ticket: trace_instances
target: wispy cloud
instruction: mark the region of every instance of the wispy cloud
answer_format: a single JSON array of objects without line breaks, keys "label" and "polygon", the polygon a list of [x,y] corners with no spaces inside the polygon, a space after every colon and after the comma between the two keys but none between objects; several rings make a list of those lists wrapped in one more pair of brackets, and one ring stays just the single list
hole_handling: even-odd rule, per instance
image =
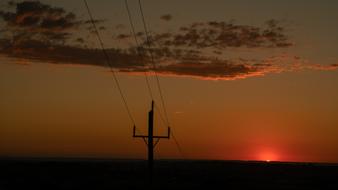
[{"label": "wispy cloud", "polygon": [[[277,20],[268,20],[264,27],[260,27],[236,24],[232,22],[196,22],[186,26],[181,26],[176,32],[152,33],[150,37],[152,45],[151,51],[156,59],[157,73],[162,76],[188,77],[206,80],[230,80],[241,79],[256,76],[263,76],[270,73],[277,73],[298,71],[307,69],[316,70],[338,70],[338,64],[327,65],[311,64],[299,57],[285,54],[258,59],[239,57],[235,59],[222,56],[222,52],[230,48],[247,48],[262,51],[273,49],[288,48],[294,46]],[[106,61],[100,50],[76,46],[70,42],[84,44],[86,40],[79,36],[72,38],[74,33],[80,26],[84,26],[91,30],[89,21],[78,19],[75,14],[64,9],[47,5],[38,1],[24,1],[19,3],[10,2],[9,6],[14,7],[14,11],[0,10],[0,17],[6,26],[2,31],[9,34],[0,39],[0,54],[10,57],[55,64],[75,64],[82,65],[107,66]],[[135,75],[153,70],[149,63],[151,59],[148,53],[143,47],[115,48],[106,49],[116,70]],[[130,34],[121,33],[113,38],[120,40],[131,40]],[[143,45],[146,43],[144,33],[136,33]],[[171,20],[171,15],[162,15],[164,20]],[[106,20],[94,20],[98,25]],[[117,25],[116,28],[124,28],[124,25]],[[102,30],[107,29],[103,25]],[[139,56],[137,52],[143,55]]]},{"label": "wispy cloud", "polygon": [[337,70],[338,68],[338,64],[323,65],[319,64],[314,64],[312,65],[308,65],[307,64],[306,69],[315,70],[330,71]]},{"label": "wispy cloud", "polygon": [[36,39],[48,41],[53,42],[53,43],[67,40],[70,35],[70,30],[76,27],[82,23],[76,18],[76,15],[74,13],[65,11],[63,8],[53,7],[42,3],[38,1],[25,1],[17,3],[12,1],[8,3],[10,6],[15,8],[15,12],[0,10],[0,18],[5,22],[6,26],[6,31],[10,31],[13,36],[14,43],[22,40],[31,39]]},{"label": "wispy cloud", "polygon": [[[12,36],[12,43],[19,43],[22,41],[37,40],[47,42],[51,44],[61,44],[67,42],[73,34],[75,30],[78,30],[80,26],[86,26],[89,31],[93,31],[90,20],[81,20],[72,12],[67,11],[63,8],[59,7],[55,7],[43,3],[39,1],[25,1],[19,2],[9,1],[8,5],[12,10],[0,10],[0,19],[5,23],[5,28],[2,32]],[[93,20],[97,24],[102,24],[105,20]],[[105,26],[99,26],[99,30],[105,30]]]},{"label": "wispy cloud", "polygon": [[215,21],[205,22],[199,22],[193,23],[187,26],[182,26],[177,32],[153,34],[151,37],[153,44],[159,44],[166,47],[195,48],[201,49],[202,48],[211,48],[217,50],[223,50],[230,47],[236,47],[259,48],[257,47],[275,48],[290,47],[292,44],[284,33],[284,28],[280,26],[278,20],[268,20],[263,28],[245,25],[241,25],[230,22],[219,22]]}]

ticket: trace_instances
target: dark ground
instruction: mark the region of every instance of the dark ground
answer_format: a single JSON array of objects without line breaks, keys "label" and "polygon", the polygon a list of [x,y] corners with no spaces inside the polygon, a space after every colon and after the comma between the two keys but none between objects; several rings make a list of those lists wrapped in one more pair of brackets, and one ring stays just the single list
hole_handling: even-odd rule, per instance
[{"label": "dark ground", "polygon": [[[198,187],[210,187],[213,189],[333,189],[338,190],[338,165],[302,163],[255,162],[233,161],[190,161],[163,160],[159,161],[155,161],[155,169],[152,187],[155,189],[167,189],[180,188],[190,189]],[[65,159],[0,159],[0,190],[15,189],[93,189],[97,190],[104,189],[132,189],[149,187],[146,161],[138,160],[87,160]]]}]

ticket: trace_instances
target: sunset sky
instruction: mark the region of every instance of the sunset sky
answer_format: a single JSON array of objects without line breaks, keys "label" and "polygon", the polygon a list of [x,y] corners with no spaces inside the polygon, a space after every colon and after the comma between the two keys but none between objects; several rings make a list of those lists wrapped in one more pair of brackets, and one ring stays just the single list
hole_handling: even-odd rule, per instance
[{"label": "sunset sky", "polygon": [[[149,32],[152,49],[171,128],[182,148],[185,159],[252,160],[264,160],[310,162],[338,162],[338,23],[338,1],[322,0],[285,0],[281,1],[261,0],[160,0],[143,0],[142,5]],[[133,124],[129,118],[111,73],[106,64],[83,0],[42,0],[38,1],[0,1],[0,156],[138,158],[146,158],[146,147],[142,139],[132,139]],[[110,57],[137,128],[143,133],[147,133],[147,114],[151,102],[145,80],[145,71],[149,76],[151,89],[155,99],[155,133],[163,136],[166,132],[166,128],[159,115],[164,113],[147,48],[142,56],[138,56],[124,0],[87,0],[105,47]],[[156,147],[155,157],[159,159],[172,158],[182,159],[174,141],[162,139]],[[146,49],[146,39],[137,0],[128,0],[139,43]]]}]

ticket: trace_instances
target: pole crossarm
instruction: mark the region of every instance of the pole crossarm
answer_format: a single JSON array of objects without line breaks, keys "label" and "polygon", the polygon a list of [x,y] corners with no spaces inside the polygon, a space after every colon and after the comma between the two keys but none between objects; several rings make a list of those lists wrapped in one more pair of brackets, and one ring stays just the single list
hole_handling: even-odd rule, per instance
[{"label": "pole crossarm", "polygon": [[[146,144],[148,148],[148,164],[150,181],[152,180],[153,166],[154,154],[154,150],[155,146],[159,143],[160,139],[167,138],[165,139],[169,139],[170,137],[171,132],[170,131],[170,127],[168,127],[167,135],[166,136],[158,135],[153,136],[154,116],[154,101],[152,101],[151,104],[151,109],[148,113],[148,135],[140,135],[136,134],[136,127],[134,124],[133,133],[133,137],[136,138],[143,138],[143,139]],[[154,140],[154,139],[156,139],[155,143]]]},{"label": "pole crossarm", "polygon": [[[153,139],[154,138],[162,139],[160,138],[170,139],[170,127],[168,127],[168,130],[167,135],[163,136],[165,135],[161,136],[153,135]],[[146,135],[140,135],[136,134],[136,128],[134,125],[133,132],[133,137],[136,138],[147,138],[150,136]]]}]

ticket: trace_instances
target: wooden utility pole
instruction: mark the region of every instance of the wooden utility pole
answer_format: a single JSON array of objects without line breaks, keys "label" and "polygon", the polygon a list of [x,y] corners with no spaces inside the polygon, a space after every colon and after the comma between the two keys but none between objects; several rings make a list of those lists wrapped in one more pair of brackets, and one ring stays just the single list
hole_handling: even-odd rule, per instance
[{"label": "wooden utility pole", "polygon": [[148,161],[150,174],[152,177],[153,163],[153,158],[154,154],[153,153],[154,146],[153,141],[153,132],[154,114],[154,101],[152,101],[151,108],[151,109],[148,114]]},{"label": "wooden utility pole", "polygon": [[[170,127],[168,127],[168,131],[166,136],[155,136],[153,135],[154,115],[154,101],[152,101],[151,105],[151,109],[148,113],[148,135],[137,135],[136,132],[136,128],[134,125],[133,132],[133,137],[136,138],[143,138],[144,142],[147,144],[148,148],[148,165],[150,181],[152,179],[153,171],[154,150],[155,146],[156,146],[160,139],[164,138],[169,139],[170,137]],[[155,144],[154,142],[154,137],[156,140]]]}]

